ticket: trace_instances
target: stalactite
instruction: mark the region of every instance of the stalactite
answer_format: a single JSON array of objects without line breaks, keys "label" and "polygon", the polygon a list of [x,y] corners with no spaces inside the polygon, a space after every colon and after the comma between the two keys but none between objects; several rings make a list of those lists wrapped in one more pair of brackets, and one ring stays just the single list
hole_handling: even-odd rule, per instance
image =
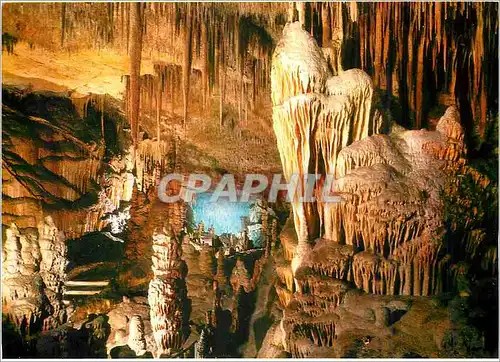
[{"label": "stalactite", "polygon": [[183,55],[183,76],[182,80],[183,92],[183,119],[184,129],[186,126],[188,114],[188,103],[189,95],[190,79],[192,56],[192,34],[193,24],[194,20],[192,14],[191,4],[187,4],[186,18],[185,20],[186,22],[184,32],[184,43],[185,45]]},{"label": "stalactite", "polygon": [[222,127],[224,119],[224,107],[226,88],[226,66],[225,62],[227,49],[225,42],[224,32],[220,23],[217,29],[218,36],[216,40],[216,61],[215,63],[218,67],[218,72],[219,78],[218,82],[219,86],[219,126]]},{"label": "stalactite", "polygon": [[298,20],[300,24],[303,28],[305,28],[306,22],[306,3],[304,2],[295,2],[298,14]]},{"label": "stalactite", "polygon": [[284,346],[286,350],[291,352],[293,357],[303,358],[309,356],[312,352],[312,346],[325,347],[330,347],[334,344],[336,324],[338,317],[327,310],[323,312],[318,312],[318,308],[312,308],[311,310],[299,300],[297,298],[289,303],[285,309],[281,325],[284,335]]},{"label": "stalactite", "polygon": [[157,140],[159,144],[161,141],[161,128],[160,130],[161,120],[162,103],[163,97],[163,76],[159,76],[158,79],[156,87],[156,114],[157,136]]},{"label": "stalactite", "polygon": [[142,51],[142,38],[143,34],[142,5],[141,3],[130,3],[130,21],[131,25],[130,40],[130,74],[129,113],[130,111],[129,118],[131,126],[132,138],[136,148],[138,144],[139,126],[140,98],[140,94],[141,84],[140,80]]},{"label": "stalactite", "polygon": [[63,47],[66,33],[66,11],[67,5],[66,3],[62,3],[61,6],[61,47]]},{"label": "stalactite", "polygon": [[204,24],[207,20],[206,16],[204,16],[201,26],[201,51],[202,73],[202,108],[205,109],[208,107],[209,99],[209,70],[208,47],[208,30]]},{"label": "stalactite", "polygon": [[322,3],[321,13],[322,21],[322,47],[324,48],[328,45],[331,40],[330,16],[329,8],[330,4],[328,3]]},{"label": "stalactite", "polygon": [[422,124],[423,113],[422,115],[423,97],[423,88],[424,76],[423,71],[424,63],[425,37],[420,37],[420,41],[418,46],[417,55],[417,73],[415,96],[416,96],[415,105],[416,114],[415,117],[415,128],[419,129]]}]

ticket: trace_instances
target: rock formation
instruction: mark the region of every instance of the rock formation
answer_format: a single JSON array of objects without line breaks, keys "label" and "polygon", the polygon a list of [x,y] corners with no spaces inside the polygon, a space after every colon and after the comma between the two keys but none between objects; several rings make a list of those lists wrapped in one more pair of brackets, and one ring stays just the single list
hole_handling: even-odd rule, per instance
[{"label": "rock formation", "polygon": [[177,240],[173,237],[169,235],[164,229],[162,233],[155,233],[153,236],[153,250],[154,252],[152,269],[155,277],[149,282],[148,298],[150,307],[151,323],[158,350],[158,356],[165,354],[169,354],[181,348],[187,336],[186,325],[186,319],[187,315],[186,304],[187,292],[184,280],[185,277],[184,264],[181,259],[182,250]]},{"label": "rock formation", "polygon": [[[106,119],[115,110],[114,106],[100,101],[98,97],[86,97],[82,112],[60,93],[54,98],[60,103],[59,113],[55,114],[37,108],[36,98],[46,102],[51,97],[43,92],[35,93],[35,97],[28,96],[17,89],[6,89],[6,101],[3,105],[4,115],[4,143],[5,157],[2,167],[2,192],[5,197],[3,204],[3,224],[8,225],[14,221],[20,228],[35,228],[49,215],[59,230],[64,232],[68,239],[81,237],[86,233],[100,230],[127,214],[120,202],[131,200],[134,178],[131,172],[134,167],[133,155],[128,152],[109,159],[108,163],[104,162],[106,148],[102,140],[89,138],[79,127],[89,126],[88,109],[99,110],[103,118],[107,110]],[[90,204],[85,201],[94,197],[94,193],[98,195],[97,202]],[[53,118],[45,119],[47,113]],[[24,105],[22,109],[18,109],[20,103]]]},{"label": "rock formation", "polygon": [[[370,77],[360,70],[351,70],[332,77],[322,53],[313,38],[301,28],[300,23],[290,23],[285,26],[282,38],[278,44],[273,57],[273,65],[271,74],[273,103],[273,122],[286,180],[290,181],[294,174],[299,176],[299,185],[303,186],[302,182],[305,175],[312,172],[331,174],[335,174],[337,154],[350,143],[368,136],[379,130],[380,125],[373,125],[371,120],[373,86]],[[319,236],[319,226],[313,221],[318,219],[318,213],[330,216],[330,208],[323,211],[321,205],[317,208],[312,205],[299,202],[299,198],[305,195],[305,191],[302,187],[295,196],[292,204],[299,241],[306,241]]]},{"label": "rock formation", "polygon": [[[40,254],[38,254],[38,260],[29,260],[35,263],[25,265],[21,255],[25,254],[24,250],[29,251],[25,243],[21,243],[19,239],[27,237],[21,235],[16,225],[12,224],[6,231],[3,246],[2,271],[2,296],[3,312],[9,314],[11,318],[20,330],[24,328],[26,334],[29,334],[30,327],[41,320],[44,307],[40,301],[43,291],[41,277],[33,278],[36,270],[28,271],[29,268],[38,269]],[[34,252],[33,259],[37,257]],[[34,242],[38,242],[35,238]]]},{"label": "rock formation", "polygon": [[32,332],[53,328],[65,322],[66,318],[65,308],[62,302],[62,286],[65,279],[65,271],[67,264],[67,251],[64,234],[56,228],[52,219],[48,217],[39,226],[38,233],[29,230],[22,233],[14,223],[5,232],[6,236],[3,249],[2,288],[3,312],[9,315],[23,335],[28,335]]},{"label": "rock formation", "polygon": [[44,222],[40,224],[38,229],[39,235],[39,242],[41,255],[40,274],[43,280],[45,287],[44,292],[54,309],[53,315],[55,324],[63,322],[65,318],[65,314],[64,307],[62,303],[62,293],[63,283],[65,279],[65,273],[68,261],[67,258],[67,248],[65,241],[64,233],[59,231],[50,217],[47,217]]},{"label": "rock formation", "polygon": [[125,349],[130,349],[129,353],[134,357],[141,356],[144,358],[146,353],[154,353],[156,350],[156,343],[154,339],[150,322],[150,313],[147,297],[138,297],[130,298],[123,296],[122,302],[112,307],[108,314],[108,322],[111,328],[110,334],[106,345],[107,355],[114,358],[117,351]]},{"label": "rock formation", "polygon": [[138,357],[146,353],[146,343],[144,335],[144,324],[141,317],[138,315],[134,315],[130,320],[129,327],[128,346],[135,352]]},{"label": "rock formation", "polygon": [[[276,268],[279,280],[276,290],[281,303],[285,308],[281,325],[284,332],[283,346],[295,357],[319,356],[312,353],[309,340],[318,347],[332,347],[339,318],[335,312],[347,290],[346,282],[352,282],[367,293],[385,295],[434,295],[443,291],[449,277],[447,266],[451,256],[446,253],[444,230],[444,204],[442,193],[448,181],[464,173],[464,134],[457,107],[451,105],[437,123],[435,131],[402,129],[386,135],[380,134],[383,129],[382,119],[373,108],[373,85],[369,76],[358,68],[339,72],[339,76],[331,76],[322,53],[312,37],[297,22],[286,25],[273,57],[272,79],[273,123],[285,176],[289,182],[294,174],[302,177],[309,173],[336,176],[331,190],[341,197],[341,202],[324,202],[321,196],[311,203],[302,202],[300,197],[305,195],[305,187],[299,188],[292,201],[296,237],[285,227],[281,235],[285,260]],[[327,184],[315,184],[314,195],[322,195]]]},{"label": "rock formation", "polygon": [[[407,265],[411,269],[419,260],[439,268],[436,260],[439,250],[439,243],[432,242],[440,228],[439,193],[450,169],[458,169],[464,151],[463,134],[456,108],[450,107],[438,124],[437,131],[405,131],[397,134],[369,136],[381,131],[381,124],[375,124],[372,109],[373,86],[369,77],[359,70],[349,70],[329,78],[322,55],[309,34],[302,30],[298,22],[286,26],[274,55],[272,78],[274,107],[273,118],[285,175],[290,181],[292,174],[305,175],[313,171],[328,175],[337,175],[334,190],[342,196],[343,201],[339,203],[325,203],[320,199],[315,203],[302,203],[296,196],[292,205],[298,239],[291,268],[295,274],[301,265],[308,265],[322,274],[349,281],[351,263],[355,283],[370,292],[385,293],[386,286],[372,286],[372,282],[384,276],[389,284],[388,291],[392,291],[396,282],[396,264]],[[319,254],[319,261],[314,261],[316,255],[307,243],[321,235],[325,239],[351,246],[355,249],[344,255],[346,259],[337,259],[335,248]],[[401,292],[405,294],[432,293],[438,273],[433,270],[432,277],[424,270],[423,282],[419,277],[406,276],[407,283],[426,285],[412,288],[401,281]],[[354,251],[360,249],[366,251],[352,257]],[[284,80],[296,86],[284,87]],[[323,191],[318,187],[316,195]]]}]

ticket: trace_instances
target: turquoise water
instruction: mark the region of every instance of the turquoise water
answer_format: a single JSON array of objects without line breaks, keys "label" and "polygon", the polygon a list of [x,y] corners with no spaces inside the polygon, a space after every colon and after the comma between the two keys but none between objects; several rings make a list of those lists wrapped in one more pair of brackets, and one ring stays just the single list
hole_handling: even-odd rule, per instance
[{"label": "turquoise water", "polygon": [[210,226],[213,226],[217,235],[225,233],[230,233],[235,234],[242,231],[242,224],[241,217],[248,216],[252,202],[245,203],[239,202],[231,202],[226,199],[228,198],[220,198],[215,202],[210,202],[211,193],[204,193],[196,195],[196,200],[192,202],[191,206],[193,211],[193,216],[195,224],[196,225],[203,221],[206,232]]}]

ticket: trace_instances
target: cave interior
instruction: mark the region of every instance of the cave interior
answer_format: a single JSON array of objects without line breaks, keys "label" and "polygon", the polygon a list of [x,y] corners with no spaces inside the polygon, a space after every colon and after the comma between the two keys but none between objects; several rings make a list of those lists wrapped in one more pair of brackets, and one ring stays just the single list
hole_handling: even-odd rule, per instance
[{"label": "cave interior", "polygon": [[[2,356],[13,358],[498,358],[498,3],[494,2],[136,2],[88,2],[4,3],[2,11]],[[307,189],[273,198],[270,186],[244,200],[247,175],[259,175],[270,182],[278,174],[286,182],[309,174],[320,175],[313,187],[314,199],[304,202]],[[164,201],[161,195],[181,195],[192,174],[205,175],[212,183],[191,200]],[[223,179],[238,197],[212,199]],[[338,202],[329,202],[324,195],[330,175]],[[171,173],[182,177],[161,187],[163,178]]]}]

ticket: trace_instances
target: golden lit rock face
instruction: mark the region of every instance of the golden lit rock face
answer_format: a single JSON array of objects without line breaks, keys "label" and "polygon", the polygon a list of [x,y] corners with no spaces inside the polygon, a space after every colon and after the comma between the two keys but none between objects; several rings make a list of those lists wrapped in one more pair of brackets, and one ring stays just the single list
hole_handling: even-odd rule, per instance
[{"label": "golden lit rock face", "polygon": [[[65,232],[68,238],[77,238],[86,233],[102,229],[107,223],[102,217],[107,213],[119,208],[120,201],[130,201],[134,178],[125,165],[112,165],[113,169],[99,194],[99,199],[96,204],[86,208],[69,208],[47,207],[49,205],[64,202],[69,203],[76,202],[87,194],[96,190],[95,184],[99,182],[104,173],[104,149],[93,144],[86,144],[66,131],[43,119],[32,117],[21,118],[26,121],[33,131],[31,140],[28,134],[17,135],[7,127],[3,144],[4,152],[9,155],[2,164],[2,194],[7,197],[2,202],[4,216],[3,221],[4,226],[14,221],[20,228],[35,227],[43,220],[44,216],[50,216],[59,229]],[[5,114],[13,116],[12,110],[7,109]]]}]

